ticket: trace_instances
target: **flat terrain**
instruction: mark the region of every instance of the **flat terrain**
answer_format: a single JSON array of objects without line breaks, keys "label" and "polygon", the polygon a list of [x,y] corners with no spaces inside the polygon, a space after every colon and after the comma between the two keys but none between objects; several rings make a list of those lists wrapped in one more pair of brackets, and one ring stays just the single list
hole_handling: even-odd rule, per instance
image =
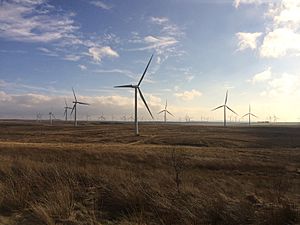
[{"label": "flat terrain", "polygon": [[133,135],[133,124],[87,123],[75,128],[70,124],[59,123],[52,126],[42,123],[19,121],[0,121],[0,224],[52,224],[163,224],[266,224],[270,225],[299,224],[300,196],[300,127],[275,126],[255,127],[221,127],[166,124],[140,124],[141,135],[137,137]]}]

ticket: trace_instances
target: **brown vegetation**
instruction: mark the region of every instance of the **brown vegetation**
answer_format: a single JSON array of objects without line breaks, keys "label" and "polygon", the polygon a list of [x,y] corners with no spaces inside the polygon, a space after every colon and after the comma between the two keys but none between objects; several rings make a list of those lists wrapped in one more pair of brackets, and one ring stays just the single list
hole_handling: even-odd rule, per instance
[{"label": "brown vegetation", "polygon": [[0,122],[0,224],[46,224],[50,225],[57,224],[75,225],[86,224],[124,224],[128,225],[161,224],[269,224],[278,225],[299,223],[300,187],[300,127],[280,127],[230,128],[194,126],[141,124],[141,136],[137,137],[133,136],[133,126],[126,124],[106,124],[82,126],[75,128],[69,124],[52,126],[22,122]]}]

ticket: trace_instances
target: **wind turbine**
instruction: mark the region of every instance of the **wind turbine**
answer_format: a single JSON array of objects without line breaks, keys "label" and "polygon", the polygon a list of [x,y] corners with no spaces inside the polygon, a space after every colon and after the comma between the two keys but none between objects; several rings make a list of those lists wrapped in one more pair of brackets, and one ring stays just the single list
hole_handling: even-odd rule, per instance
[{"label": "wind turbine", "polygon": [[280,119],[280,118],[275,115],[273,116],[274,120],[274,123],[277,123],[277,120]]},{"label": "wind turbine", "polygon": [[174,115],[170,112],[167,110],[167,99],[166,101],[165,108],[158,113],[159,114],[164,112],[164,121],[166,124],[167,120],[167,113],[174,117]]},{"label": "wind turbine", "polygon": [[186,122],[190,122],[191,120],[191,118],[187,113],[185,117]]},{"label": "wind turbine", "polygon": [[49,116],[51,126],[53,123],[53,118],[56,119],[52,111],[50,113],[49,111]]},{"label": "wind turbine", "polygon": [[248,116],[248,121],[250,127],[251,124],[251,116],[258,118],[257,117],[257,116],[251,113],[251,107],[249,104],[249,112],[246,114],[242,116],[242,118],[246,116]]},{"label": "wind turbine", "polygon": [[36,122],[41,122],[42,116],[42,115],[39,111],[36,115]]},{"label": "wind turbine", "polygon": [[101,121],[105,121],[106,119],[103,114],[103,113],[100,114],[102,115],[97,118]]},{"label": "wind turbine", "polygon": [[137,97],[138,93],[136,92],[139,92],[139,94],[147,109],[153,120],[153,116],[145,100],[140,88],[140,85],[145,75],[152,60],[153,56],[153,53],[141,77],[138,83],[138,84],[135,85],[131,84],[127,85],[115,86],[115,88],[134,88],[135,92],[135,134],[138,135],[139,135],[138,124],[138,116],[137,101]]},{"label": "wind turbine", "polygon": [[226,127],[226,109],[228,109],[235,114],[238,115],[237,113],[233,111],[230,107],[227,106],[228,95],[228,91],[227,89],[226,94],[224,105],[219,106],[211,110],[214,111],[218,109],[223,107],[224,109],[224,127]]},{"label": "wind turbine", "polygon": [[87,103],[81,102],[77,101],[77,100],[74,89],[72,88],[73,93],[74,97],[75,102],[74,100],[73,102],[74,104],[70,115],[72,115],[72,114],[74,110],[74,126],[77,126],[77,104],[86,105],[90,105]]},{"label": "wind turbine", "polygon": [[69,120],[68,119],[68,109],[73,109],[67,105],[66,98],[65,100],[65,104],[64,111],[65,121]]}]

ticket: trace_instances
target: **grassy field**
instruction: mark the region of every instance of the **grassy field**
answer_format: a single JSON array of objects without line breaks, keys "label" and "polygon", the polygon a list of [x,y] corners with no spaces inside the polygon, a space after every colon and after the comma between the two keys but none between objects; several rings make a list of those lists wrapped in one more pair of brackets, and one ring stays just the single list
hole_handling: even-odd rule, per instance
[{"label": "grassy field", "polygon": [[41,224],[51,225],[56,224],[76,225],[87,224],[150,224],[172,225],[191,224],[263,224],[273,225],[300,224],[299,212],[300,207],[300,127],[234,127],[228,128],[181,125],[145,124],[140,125],[141,136],[137,137],[133,135],[133,126],[129,124],[88,124],[74,128],[71,124],[60,124],[53,126],[21,121],[1,121],[0,126],[0,225],[20,224],[24,225]]}]

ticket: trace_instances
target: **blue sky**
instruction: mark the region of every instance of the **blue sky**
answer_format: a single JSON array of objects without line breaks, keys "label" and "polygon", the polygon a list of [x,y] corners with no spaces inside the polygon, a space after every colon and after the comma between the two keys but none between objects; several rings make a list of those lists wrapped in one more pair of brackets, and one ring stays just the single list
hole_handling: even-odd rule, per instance
[{"label": "blue sky", "polygon": [[[169,110],[176,116],[173,120],[184,119],[187,113],[193,120],[200,120],[202,116],[217,120],[222,119],[222,111],[211,112],[211,109],[223,103],[226,90],[230,90],[228,105],[241,115],[246,114],[250,103],[254,112],[262,120],[275,115],[283,121],[296,121],[300,116],[300,108],[297,103],[300,97],[299,59],[300,53],[300,3],[296,0],[276,0],[272,1],[256,0],[166,0],[162,1],[118,0],[72,0],[67,1],[27,0],[4,1],[0,2],[0,118],[33,118],[38,111],[46,116],[52,110],[58,118],[63,118],[64,97],[71,106],[72,98],[71,88],[74,87],[79,99],[91,103],[89,107],[83,106],[79,108],[79,118],[84,119],[88,113],[95,120],[103,113],[109,119],[113,114],[116,119],[133,113],[133,91],[124,89],[118,90],[112,87],[116,85],[136,83],[142,73],[152,53],[154,58],[141,88],[156,120],[162,119],[162,115],[156,115],[163,107],[167,98]],[[150,118],[140,100],[139,111],[144,120]]]}]

